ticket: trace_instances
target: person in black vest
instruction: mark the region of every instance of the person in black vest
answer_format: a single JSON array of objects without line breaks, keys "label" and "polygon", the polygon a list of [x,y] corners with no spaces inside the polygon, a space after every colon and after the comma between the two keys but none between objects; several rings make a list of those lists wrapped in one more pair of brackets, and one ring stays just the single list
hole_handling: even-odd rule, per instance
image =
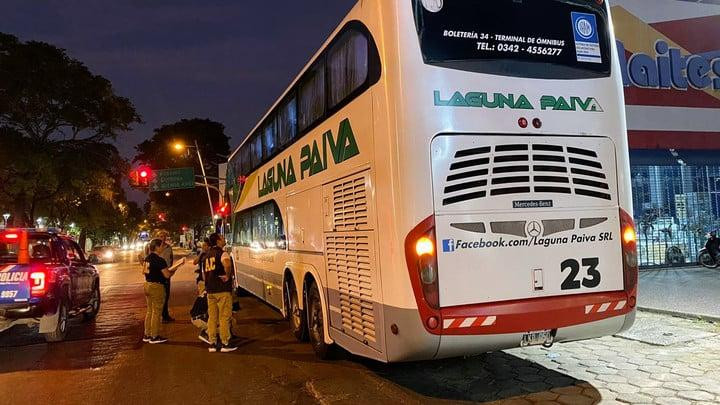
[{"label": "person in black vest", "polygon": [[148,245],[150,254],[145,258],[143,270],[145,276],[144,293],[146,297],[147,311],[145,320],[143,341],[151,344],[164,343],[168,339],[159,335],[163,305],[166,293],[164,286],[166,282],[174,275],[176,268],[168,268],[167,262],[159,254],[162,249],[163,241],[159,239],[154,239]]},{"label": "person in black vest", "polygon": [[[224,237],[216,232],[209,236],[210,249],[205,259],[204,270],[204,277],[208,303],[208,314],[207,331],[208,339],[211,343],[209,352],[232,352],[238,348],[231,343],[232,293],[232,267],[230,255],[223,249],[226,243]],[[220,342],[217,341],[219,323],[219,330]]]}]

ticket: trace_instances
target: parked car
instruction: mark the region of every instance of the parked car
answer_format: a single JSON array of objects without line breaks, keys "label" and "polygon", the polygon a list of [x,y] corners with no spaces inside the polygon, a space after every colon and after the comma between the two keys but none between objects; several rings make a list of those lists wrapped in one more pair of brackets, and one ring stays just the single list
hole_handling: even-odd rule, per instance
[{"label": "parked car", "polygon": [[118,252],[113,246],[100,245],[93,247],[89,256],[89,260],[95,264],[109,263],[113,263],[117,261]]},{"label": "parked car", "polygon": [[87,321],[93,321],[100,310],[100,292],[98,271],[86,259],[78,244],[68,237],[48,230],[22,229],[7,229],[0,232],[0,332],[19,324],[39,325],[39,331],[48,342],[62,341],[66,336],[70,318],[78,316]]}]

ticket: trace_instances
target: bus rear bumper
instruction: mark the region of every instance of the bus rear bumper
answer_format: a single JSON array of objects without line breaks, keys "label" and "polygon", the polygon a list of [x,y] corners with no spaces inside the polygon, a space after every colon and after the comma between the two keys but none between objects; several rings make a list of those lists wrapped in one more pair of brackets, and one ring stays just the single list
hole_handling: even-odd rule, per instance
[{"label": "bus rear bumper", "polygon": [[[509,333],[505,334],[473,335],[445,335],[441,337],[436,359],[480,354],[485,352],[509,349],[519,347],[524,333]],[[635,316],[634,308],[626,314],[566,327],[558,328],[556,334],[554,342],[559,343],[595,338],[615,334],[627,329],[633,324]]]}]

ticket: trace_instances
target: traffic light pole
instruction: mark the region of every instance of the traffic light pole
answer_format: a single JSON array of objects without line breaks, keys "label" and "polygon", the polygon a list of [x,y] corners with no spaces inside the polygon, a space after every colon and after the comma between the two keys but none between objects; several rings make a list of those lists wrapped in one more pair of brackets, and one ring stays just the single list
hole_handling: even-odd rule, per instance
[{"label": "traffic light pole", "polygon": [[199,161],[203,177],[204,185],[206,189],[209,205],[210,213],[210,217],[212,221],[214,215],[214,211],[213,207],[210,193],[204,166],[201,155],[199,147],[196,139],[194,142]]}]

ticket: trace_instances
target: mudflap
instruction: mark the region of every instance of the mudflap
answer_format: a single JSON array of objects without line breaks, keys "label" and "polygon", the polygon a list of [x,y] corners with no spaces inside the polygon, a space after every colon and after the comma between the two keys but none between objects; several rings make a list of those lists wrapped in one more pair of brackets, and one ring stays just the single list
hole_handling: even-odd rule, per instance
[{"label": "mudflap", "polygon": [[2,332],[6,330],[12,328],[10,327],[14,326],[14,322],[9,320],[0,319],[0,332]]},{"label": "mudflap", "polygon": [[47,314],[40,318],[39,333],[43,334],[46,333],[51,333],[55,331],[57,326],[59,315],[59,302],[54,314]]}]

